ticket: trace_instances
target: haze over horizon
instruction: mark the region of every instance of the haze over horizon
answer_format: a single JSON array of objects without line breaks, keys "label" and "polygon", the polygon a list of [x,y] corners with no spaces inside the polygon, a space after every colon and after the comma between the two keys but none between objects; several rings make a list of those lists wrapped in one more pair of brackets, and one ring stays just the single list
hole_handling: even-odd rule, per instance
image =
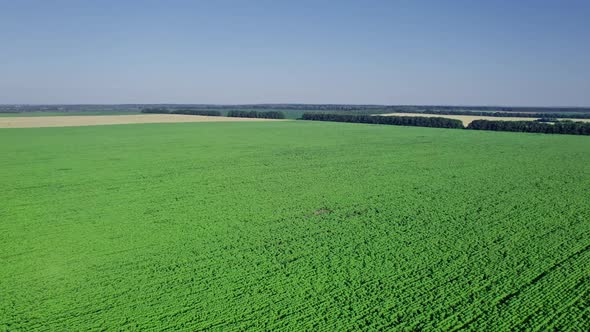
[{"label": "haze over horizon", "polygon": [[267,1],[220,1],[213,3],[186,1],[109,1],[95,3],[71,1],[0,1],[0,44],[4,46],[0,56],[0,104],[144,104],[159,103],[182,104],[339,104],[539,106],[588,107],[590,103],[590,2],[578,0],[470,1],[302,1],[286,3]]}]

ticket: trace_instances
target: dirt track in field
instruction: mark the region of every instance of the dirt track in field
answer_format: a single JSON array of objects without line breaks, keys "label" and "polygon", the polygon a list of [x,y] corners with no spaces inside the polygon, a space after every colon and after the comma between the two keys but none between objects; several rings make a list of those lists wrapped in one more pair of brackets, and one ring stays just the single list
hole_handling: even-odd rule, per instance
[{"label": "dirt track in field", "polygon": [[[539,118],[531,117],[532,118],[523,117],[501,117],[481,116],[459,115],[450,115],[418,113],[389,113],[385,114],[378,114],[384,116],[409,116],[432,117],[441,117],[445,118],[461,120],[465,126],[475,120],[508,121],[533,121]],[[575,121],[590,122],[590,119],[575,119],[559,118],[562,120],[570,120]]]},{"label": "dirt track in field", "polygon": [[116,115],[112,116],[106,115],[102,116],[57,116],[35,117],[0,117],[0,128],[21,128],[54,127],[87,126],[102,125],[130,124],[151,123],[171,123],[194,122],[232,122],[255,121],[280,121],[282,120],[249,118],[242,118],[215,116],[174,115],[160,114],[142,114],[138,115]]}]

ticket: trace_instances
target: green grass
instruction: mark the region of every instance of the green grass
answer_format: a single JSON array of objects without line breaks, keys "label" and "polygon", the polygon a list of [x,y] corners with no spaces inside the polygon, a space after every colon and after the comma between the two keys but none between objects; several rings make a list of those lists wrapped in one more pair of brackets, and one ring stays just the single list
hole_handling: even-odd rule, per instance
[{"label": "green grass", "polygon": [[9,113],[0,113],[0,117],[31,117],[54,116],[85,116],[108,115],[127,115],[142,114],[138,111],[97,111],[61,112],[56,112],[44,111],[42,112],[31,112]]},{"label": "green grass", "polygon": [[449,330],[462,327],[472,330],[586,330],[590,325],[590,137],[584,137],[297,121],[253,123],[192,123],[0,130],[0,329],[29,331],[106,329],[155,330],[271,330],[344,331],[401,329],[420,330]]}]

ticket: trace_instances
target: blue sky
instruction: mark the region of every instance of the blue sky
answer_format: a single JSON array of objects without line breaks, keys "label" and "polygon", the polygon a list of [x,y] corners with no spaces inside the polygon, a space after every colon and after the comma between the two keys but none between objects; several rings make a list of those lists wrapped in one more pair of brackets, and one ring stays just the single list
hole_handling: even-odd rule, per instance
[{"label": "blue sky", "polygon": [[590,0],[554,0],[422,1],[418,0],[360,1],[122,1],[54,1],[0,0],[0,103],[341,103],[562,106],[590,106]]}]

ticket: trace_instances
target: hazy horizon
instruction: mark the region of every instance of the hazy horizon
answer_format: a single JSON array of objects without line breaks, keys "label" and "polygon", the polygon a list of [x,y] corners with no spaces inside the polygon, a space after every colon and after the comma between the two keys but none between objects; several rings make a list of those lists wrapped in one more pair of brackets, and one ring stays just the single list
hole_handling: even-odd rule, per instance
[{"label": "hazy horizon", "polygon": [[177,103],[155,102],[153,103],[0,103],[0,106],[74,106],[78,105],[89,106],[114,106],[137,105],[163,105],[180,106],[184,105],[199,106],[213,106],[218,107],[223,106],[227,107],[236,106],[257,106],[262,105],[266,106],[281,105],[296,105],[300,106],[311,105],[319,105],[326,106],[330,105],[341,106],[350,106],[401,107],[405,106],[414,107],[485,107],[510,108],[508,107],[521,108],[575,108],[588,109],[590,106],[553,105],[545,105],[541,106],[537,105],[488,105],[480,105],[470,104],[466,105],[460,104],[352,104],[330,103],[279,103],[234,103],[230,104],[226,103]]},{"label": "hazy horizon", "polygon": [[338,104],[536,107],[590,107],[590,20],[590,3],[586,1],[529,0],[516,2],[502,0],[482,2],[464,1],[304,1],[289,3],[266,1],[221,1],[213,3],[185,1],[111,1],[93,3],[72,1],[25,1],[0,3],[0,43],[4,46],[0,56],[0,104],[58,105],[173,104]]}]

